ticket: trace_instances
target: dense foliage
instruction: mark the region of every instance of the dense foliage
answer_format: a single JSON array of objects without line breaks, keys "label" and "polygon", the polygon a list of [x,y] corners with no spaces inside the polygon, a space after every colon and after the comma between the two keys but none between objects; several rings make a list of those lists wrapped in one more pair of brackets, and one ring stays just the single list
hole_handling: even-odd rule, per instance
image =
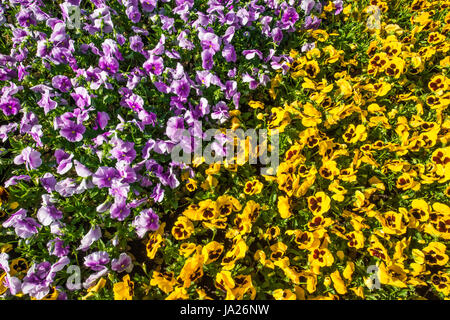
[{"label": "dense foliage", "polygon": [[[0,2],[0,141],[0,210],[1,219],[0,294],[7,299],[446,299],[450,293],[448,245],[450,238],[450,176],[449,59],[450,1],[404,0],[321,1],[147,0],[70,0],[64,1],[14,0]],[[170,152],[179,145],[186,153],[195,150],[195,137],[204,137],[207,129],[219,129],[210,142],[215,155],[225,155],[226,129],[276,129],[279,133],[280,164],[273,175],[262,175],[258,164],[208,163],[197,157],[192,164],[175,162]],[[183,128],[193,136],[187,139],[179,133]]]}]

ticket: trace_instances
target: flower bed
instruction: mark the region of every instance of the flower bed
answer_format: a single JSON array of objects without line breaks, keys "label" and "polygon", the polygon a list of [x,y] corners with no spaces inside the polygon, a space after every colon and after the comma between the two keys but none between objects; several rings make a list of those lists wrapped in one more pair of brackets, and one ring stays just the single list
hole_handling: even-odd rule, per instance
[{"label": "flower bed", "polygon": [[[2,1],[0,5],[0,80],[2,84],[0,104],[1,176],[1,294],[8,299],[424,299],[443,299],[450,294],[447,247],[450,236],[450,179],[449,114],[449,1],[254,1],[89,1],[69,0],[64,2]],[[227,133],[255,128],[267,130],[271,144],[246,149],[243,162],[217,161],[212,164],[204,153],[188,162],[174,158],[174,150],[195,154],[207,144],[215,159],[229,156]],[[249,160],[267,151],[279,151],[279,165],[266,172]],[[240,142],[245,146],[253,146],[251,138]]]}]

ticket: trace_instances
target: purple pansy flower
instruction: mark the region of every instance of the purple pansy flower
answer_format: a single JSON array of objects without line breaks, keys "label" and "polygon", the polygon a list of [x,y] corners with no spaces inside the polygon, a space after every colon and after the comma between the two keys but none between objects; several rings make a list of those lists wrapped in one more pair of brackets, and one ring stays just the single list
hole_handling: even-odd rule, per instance
[{"label": "purple pansy flower", "polygon": [[105,129],[107,125],[109,120],[110,120],[109,114],[105,112],[99,111],[97,114],[97,122],[101,130],[103,130]]},{"label": "purple pansy flower", "polygon": [[147,231],[154,231],[158,230],[159,226],[159,216],[151,209],[146,209],[142,211],[141,211],[140,215],[135,218],[132,224],[136,229],[136,232],[140,238],[143,238]]},{"label": "purple pansy flower", "polygon": [[22,284],[19,278],[10,276],[10,265],[8,261],[9,257],[8,254],[3,252],[4,253],[0,253],[0,270],[3,270],[6,274],[6,275],[3,279],[3,285],[7,288],[9,289],[11,295],[15,295],[22,291]]},{"label": "purple pansy flower", "polygon": [[54,255],[60,258],[66,256],[67,256],[70,251],[70,245],[64,246],[64,241],[57,237],[56,239],[50,240],[47,244],[47,248],[49,252],[49,254]]},{"label": "purple pansy flower", "polygon": [[18,165],[21,164],[25,163],[26,167],[28,171],[31,169],[35,169],[41,166],[42,162],[41,158],[40,157],[41,153],[37,151],[36,151],[30,147],[27,147],[22,150],[21,154],[15,157],[14,159],[14,163]]},{"label": "purple pansy flower", "polygon": [[102,44],[102,49],[105,56],[109,56],[114,57],[121,61],[123,60],[122,54],[121,53],[115,41],[111,39],[106,39]]},{"label": "purple pansy flower", "polygon": [[55,191],[59,193],[61,196],[66,197],[70,197],[77,192],[77,188],[78,186],[75,180],[71,178],[67,178],[65,179],[60,181],[56,183],[55,187]]},{"label": "purple pansy flower", "polygon": [[25,209],[20,209],[15,213],[13,214],[1,225],[5,228],[14,227],[16,235],[21,238],[26,239],[32,236],[38,232],[37,228],[42,226],[32,218],[26,216],[27,212]]},{"label": "purple pansy flower", "polygon": [[147,110],[142,110],[138,112],[138,117],[143,125],[150,125],[155,126],[156,118],[157,118],[155,113],[146,111]]},{"label": "purple pansy flower", "polygon": [[21,120],[20,125],[20,133],[28,133],[32,131],[33,126],[38,125],[38,119],[36,115],[32,112],[24,112],[24,114]]},{"label": "purple pansy flower", "polygon": [[104,251],[99,251],[92,253],[84,257],[84,265],[94,271],[99,271],[103,269],[104,265],[106,265],[110,260],[108,253]]},{"label": "purple pansy flower", "polygon": [[97,280],[98,279],[101,277],[102,277],[108,273],[108,268],[104,266],[97,272],[89,276],[83,283],[83,287],[86,289],[87,289],[93,286]]},{"label": "purple pansy flower", "polygon": [[16,16],[16,18],[20,26],[25,28],[30,26],[31,25],[36,25],[37,21],[33,11],[29,9],[22,9]]},{"label": "purple pansy flower", "polygon": [[102,56],[99,60],[99,68],[107,72],[112,75],[113,75],[117,73],[119,69],[119,62],[114,57],[108,56]]},{"label": "purple pansy flower", "polygon": [[229,62],[236,62],[237,58],[235,49],[233,45],[230,44],[226,44],[222,51],[222,55],[228,63]]},{"label": "purple pansy flower", "polygon": [[85,166],[77,160],[74,160],[75,169],[78,176],[85,178],[86,178],[92,175],[92,172]]},{"label": "purple pansy flower", "polygon": [[55,221],[56,221],[62,218],[63,214],[62,212],[55,207],[52,203],[49,195],[42,195],[43,205],[38,211],[37,213],[37,217],[40,223],[45,226],[48,226]]},{"label": "purple pansy flower", "polygon": [[116,220],[123,221],[130,214],[130,210],[127,206],[126,199],[121,197],[117,198],[116,198],[110,209],[110,212],[111,218],[118,219]]},{"label": "purple pansy flower", "polygon": [[305,15],[309,15],[311,11],[312,11],[316,4],[317,3],[313,0],[302,0],[301,3],[300,7],[305,13]]},{"label": "purple pansy flower", "polygon": [[211,49],[207,49],[207,50],[202,51],[201,58],[202,56],[202,67],[206,70],[210,70],[212,69],[214,65],[214,61],[213,59],[214,53]]},{"label": "purple pansy flower", "polygon": [[137,23],[139,22],[141,18],[141,14],[137,6],[131,6],[126,9],[127,18],[128,17],[133,23]]},{"label": "purple pansy flower", "polygon": [[118,177],[118,173],[116,169],[114,168],[102,166],[98,168],[96,172],[94,173],[93,178],[92,180],[94,184],[100,188],[108,187],[106,188],[108,188],[112,186],[112,180]]},{"label": "purple pansy flower", "polygon": [[55,190],[55,186],[57,182],[56,178],[50,173],[48,172],[46,172],[40,179],[41,184],[46,191],[50,193]]},{"label": "purple pansy flower", "polygon": [[65,152],[61,149],[57,149],[55,152],[55,156],[58,167],[57,168],[57,173],[62,175],[63,174],[64,174],[71,169],[73,164],[72,165],[73,154],[69,154]]},{"label": "purple pansy flower", "polygon": [[186,98],[189,96],[190,90],[190,85],[188,81],[187,81],[185,77],[182,78],[182,79],[174,81],[173,83],[174,93],[178,95],[178,96],[182,98]]},{"label": "purple pansy flower", "polygon": [[333,3],[334,4],[336,11],[335,9],[334,15],[336,15],[340,14],[343,10],[343,1],[341,0],[334,0]]},{"label": "purple pansy flower", "polygon": [[125,198],[127,197],[130,190],[130,187],[128,183],[124,183],[116,179],[115,179],[110,189],[109,187],[109,194],[115,198]]},{"label": "purple pansy flower", "polygon": [[197,71],[196,74],[196,81],[201,84],[208,88],[210,86],[212,78],[212,73],[206,70],[201,70],[203,71]]},{"label": "purple pansy flower", "polygon": [[112,203],[109,201],[105,201],[105,202],[96,207],[96,211],[100,213],[107,211],[111,207]]},{"label": "purple pansy flower", "polygon": [[78,142],[82,140],[83,139],[83,135],[86,130],[86,129],[82,124],[78,124],[72,121],[66,121],[64,126],[60,131],[61,136],[67,139],[68,141],[73,142]]},{"label": "purple pansy flower", "polygon": [[13,132],[17,129],[18,125],[17,123],[13,122],[8,124],[0,126],[0,139],[3,143],[4,142],[8,139],[8,133]]},{"label": "purple pansy flower", "polygon": [[140,0],[140,3],[143,11],[146,12],[152,12],[155,8],[157,4],[157,0]]},{"label": "purple pansy flower", "polygon": [[142,158],[146,160],[150,157],[150,153],[153,148],[154,148],[155,144],[155,140],[151,139],[149,139],[146,143],[143,149],[142,150]]},{"label": "purple pansy flower", "polygon": [[199,37],[201,45],[203,50],[211,50],[213,54],[219,51],[220,50],[220,46],[219,37],[213,33],[209,32],[205,32],[207,33],[199,33]]},{"label": "purple pansy flower", "polygon": [[211,118],[219,121],[220,124],[224,123],[229,117],[228,108],[228,107],[225,102],[221,101],[220,102],[216,104],[213,108],[213,111],[211,115]]},{"label": "purple pansy flower", "polygon": [[91,98],[86,88],[82,87],[78,87],[73,90],[76,92],[72,93],[71,94],[72,98],[75,100],[76,104],[79,108],[83,108],[87,106],[90,106],[91,102]]},{"label": "purple pansy flower", "polygon": [[31,296],[37,299],[41,299],[50,292],[50,288],[49,287],[52,283],[57,272],[63,269],[71,260],[67,257],[62,257],[53,265],[49,262],[44,262],[37,264],[33,264],[31,268],[28,271],[26,276],[24,277],[22,285],[22,292]]},{"label": "purple pansy flower", "polygon": [[58,210],[55,206],[42,206],[38,211],[37,216],[38,220],[43,224],[41,225],[47,226],[51,224],[54,221],[62,218],[62,212]]},{"label": "purple pansy flower", "polygon": [[30,181],[31,180],[30,176],[26,175],[17,175],[19,176],[14,176],[9,179],[4,183],[4,187],[7,188],[12,185],[16,185],[20,180]]},{"label": "purple pansy flower", "polygon": [[283,38],[283,33],[281,29],[277,27],[273,29],[271,33],[272,38],[275,43],[280,44]]},{"label": "purple pansy flower", "polygon": [[316,47],[315,42],[310,42],[312,43],[306,43],[301,47],[301,51],[303,52],[307,52],[315,48]]},{"label": "purple pansy flower", "polygon": [[299,16],[295,8],[291,7],[288,7],[287,10],[285,10],[282,16],[281,22],[282,22],[283,29],[287,29],[293,27],[296,22],[298,21],[299,17]]},{"label": "purple pansy flower", "polygon": [[21,108],[20,102],[18,98],[7,96],[9,97],[2,97],[0,100],[0,108],[6,116],[16,115],[19,111]]},{"label": "purple pansy flower", "polygon": [[173,142],[177,142],[181,140],[184,130],[184,119],[180,117],[172,117],[167,121],[166,128],[166,134]]},{"label": "purple pansy flower", "polygon": [[170,88],[164,83],[158,81],[153,83],[159,92],[165,93],[169,93],[170,92]]},{"label": "purple pansy flower", "polygon": [[94,226],[96,227],[92,227],[89,231],[81,240],[80,246],[76,249],[79,250],[86,251],[94,242],[100,239],[102,235],[100,226]]},{"label": "purple pansy flower", "polygon": [[189,50],[193,50],[195,47],[195,46],[192,42],[187,39],[187,37],[189,30],[185,30],[181,31],[177,38],[178,42],[178,45],[183,49]]},{"label": "purple pansy flower", "polygon": [[124,99],[124,105],[137,112],[138,112],[144,109],[143,108],[144,102],[142,97],[138,95],[134,94],[131,94],[130,96]]},{"label": "purple pansy flower", "polygon": [[160,75],[161,75],[164,69],[164,62],[162,58],[155,55],[151,55],[143,65],[144,70],[149,74]]},{"label": "purple pansy flower", "polygon": [[134,266],[132,262],[131,257],[125,253],[121,253],[118,259],[113,259],[111,262],[111,269],[119,273],[125,271],[129,273],[131,272]]},{"label": "purple pansy flower", "polygon": [[125,142],[119,139],[116,145],[111,151],[111,155],[119,161],[125,161],[126,163],[130,163],[134,160],[136,156],[136,152],[134,148],[134,143],[132,142]]},{"label": "purple pansy flower", "polygon": [[116,167],[122,183],[132,183],[136,181],[137,177],[136,170],[130,166],[131,165],[123,161],[119,161],[121,162],[117,162]]},{"label": "purple pansy flower", "polygon": [[71,89],[72,85],[70,80],[71,79],[66,76],[62,75],[58,75],[52,78],[52,86],[56,89],[60,90],[62,92],[67,92]]},{"label": "purple pansy flower", "polygon": [[58,149],[56,150],[55,150],[54,154],[57,164],[60,164],[63,160],[68,159],[70,158],[70,154],[66,152],[62,149]]},{"label": "purple pansy flower", "polygon": [[69,49],[64,47],[55,47],[51,50],[51,54],[52,62],[58,65],[61,64],[68,64],[74,61],[75,61],[75,59]]},{"label": "purple pansy flower", "polygon": [[309,16],[307,17],[306,18],[303,27],[303,28],[308,30],[309,29],[313,29],[313,30],[317,29],[320,25],[321,21],[322,20],[318,18],[314,16],[314,17]]},{"label": "purple pansy flower", "polygon": [[144,45],[140,36],[138,35],[137,35],[129,38],[130,44],[130,49],[136,52],[141,52],[143,48]]},{"label": "purple pansy flower", "polygon": [[242,53],[245,57],[248,60],[252,59],[256,56],[258,56],[262,61],[263,57],[262,52],[258,50],[252,49],[254,50],[246,50],[242,51]]}]

